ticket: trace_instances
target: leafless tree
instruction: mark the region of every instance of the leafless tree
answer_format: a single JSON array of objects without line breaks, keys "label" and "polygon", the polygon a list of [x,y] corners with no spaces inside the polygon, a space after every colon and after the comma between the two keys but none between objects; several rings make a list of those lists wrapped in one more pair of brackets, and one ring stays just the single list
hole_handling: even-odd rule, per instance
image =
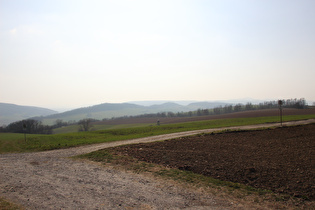
[{"label": "leafless tree", "polygon": [[87,119],[83,119],[78,122],[79,127],[79,131],[89,131],[92,126],[91,125],[92,119],[88,118]]}]

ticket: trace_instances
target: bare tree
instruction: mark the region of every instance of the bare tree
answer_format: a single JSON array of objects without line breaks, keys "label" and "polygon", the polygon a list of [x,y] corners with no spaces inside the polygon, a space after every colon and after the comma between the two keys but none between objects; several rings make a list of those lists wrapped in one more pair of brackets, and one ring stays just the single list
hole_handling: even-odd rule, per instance
[{"label": "bare tree", "polygon": [[88,130],[92,127],[91,125],[92,119],[88,118],[87,119],[83,119],[78,122],[78,124],[80,127],[79,126],[79,131],[90,131]]}]

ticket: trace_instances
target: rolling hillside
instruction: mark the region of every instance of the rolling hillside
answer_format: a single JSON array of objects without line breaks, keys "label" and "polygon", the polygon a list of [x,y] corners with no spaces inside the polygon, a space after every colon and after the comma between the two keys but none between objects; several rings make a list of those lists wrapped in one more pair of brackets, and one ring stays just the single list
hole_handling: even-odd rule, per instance
[{"label": "rolling hillside", "polygon": [[24,106],[6,103],[0,103],[0,126],[5,125],[7,125],[13,122],[33,117],[38,116],[45,116],[58,113],[56,111],[44,108],[38,107],[28,106]]},{"label": "rolling hillside", "polygon": [[66,122],[73,121],[77,121],[86,118],[91,118],[99,120],[106,118],[118,117],[125,116],[129,116],[145,114],[163,112],[180,112],[193,111],[200,108],[200,109],[213,108],[219,105],[224,105],[228,103],[226,103],[198,102],[190,104],[186,106],[180,105],[176,103],[168,102],[163,104],[147,106],[139,105],[128,103],[105,103],[88,107],[81,108],[61,113],[50,115],[50,116],[34,118],[35,119],[40,120],[45,124],[51,125],[55,123],[57,119],[62,120]]}]

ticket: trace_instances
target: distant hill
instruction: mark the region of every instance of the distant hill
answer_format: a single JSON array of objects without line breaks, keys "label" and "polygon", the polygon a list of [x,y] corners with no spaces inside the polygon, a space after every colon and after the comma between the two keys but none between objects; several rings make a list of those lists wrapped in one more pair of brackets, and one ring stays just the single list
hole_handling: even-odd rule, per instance
[{"label": "distant hill", "polygon": [[43,117],[33,118],[39,120],[46,124],[50,125],[55,124],[56,120],[62,120],[66,122],[73,121],[78,121],[85,118],[91,118],[101,120],[105,118],[110,119],[108,118],[127,116],[132,116],[144,114],[148,114],[162,112],[172,112],[176,113],[179,112],[183,112],[194,111],[198,109],[208,109],[213,108],[221,105],[223,106],[229,103],[213,102],[198,102],[186,105],[186,106],[171,102],[166,103],[147,106],[128,103],[105,103],[88,107],[80,108],[65,112]]},{"label": "distant hill", "polygon": [[176,101],[162,100],[154,100],[150,101],[130,101],[125,103],[137,104],[136,105],[146,106],[159,105],[167,103],[174,103],[185,106],[195,102],[196,102],[198,101],[189,100],[183,101],[185,100],[180,101]]},{"label": "distant hill", "polygon": [[[42,121],[45,124],[52,125],[56,123],[56,120],[61,120],[65,122],[74,121],[78,121],[85,118],[91,118],[101,120],[105,118],[110,119],[108,118],[127,116],[132,116],[144,114],[152,114],[160,112],[175,112],[173,113],[182,112],[195,111],[199,109],[211,109],[216,107],[235,104],[243,101],[241,100],[236,101],[206,101],[202,102],[192,101],[137,101],[126,103],[105,103],[88,107],[80,108],[60,113],[55,111],[43,108],[27,106],[21,106],[10,104],[0,103],[0,126],[4,124],[9,124],[9,123],[24,119],[31,118]],[[254,100],[252,99],[248,101]]]},{"label": "distant hill", "polygon": [[6,103],[0,103],[0,126],[5,125],[7,125],[13,122],[33,117],[38,116],[45,116],[58,113],[56,111],[44,108],[31,106],[24,106]]},{"label": "distant hill", "polygon": [[186,106],[188,107],[188,108],[193,110],[202,109],[211,109],[216,107],[228,105],[230,103],[218,102],[194,102],[196,103],[192,103]]},{"label": "distant hill", "polygon": [[35,119],[43,121],[44,124],[54,124],[57,119],[62,120],[66,122],[73,121],[77,121],[86,118],[91,118],[101,120],[105,118],[109,118],[128,115],[132,115],[134,113],[141,113],[142,109],[142,106],[137,105],[133,104],[123,103],[105,103],[103,104],[95,105],[93,106],[80,108],[68,111],[62,113],[54,114],[49,116],[37,118],[33,118]]}]

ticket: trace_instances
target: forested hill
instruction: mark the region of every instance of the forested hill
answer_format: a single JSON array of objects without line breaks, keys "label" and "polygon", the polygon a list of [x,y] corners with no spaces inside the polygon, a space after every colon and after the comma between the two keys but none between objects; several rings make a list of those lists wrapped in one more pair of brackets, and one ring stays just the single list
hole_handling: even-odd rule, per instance
[{"label": "forested hill", "polygon": [[54,124],[58,120],[62,120],[66,122],[77,121],[86,118],[91,118],[99,120],[106,118],[118,117],[127,116],[131,116],[145,114],[163,112],[182,112],[193,111],[197,109],[210,109],[215,107],[219,105],[225,105],[228,103],[208,102],[193,103],[186,106],[181,105],[171,102],[163,103],[163,104],[147,106],[139,105],[128,103],[105,103],[88,107],[80,108],[65,112],[44,117],[34,118],[34,119],[43,121],[44,124]]},{"label": "forested hill", "polygon": [[0,126],[3,125],[7,125],[11,123],[16,121],[33,117],[38,116],[45,116],[58,113],[57,111],[52,110],[44,108],[31,106],[24,106],[6,103],[0,103]]}]

